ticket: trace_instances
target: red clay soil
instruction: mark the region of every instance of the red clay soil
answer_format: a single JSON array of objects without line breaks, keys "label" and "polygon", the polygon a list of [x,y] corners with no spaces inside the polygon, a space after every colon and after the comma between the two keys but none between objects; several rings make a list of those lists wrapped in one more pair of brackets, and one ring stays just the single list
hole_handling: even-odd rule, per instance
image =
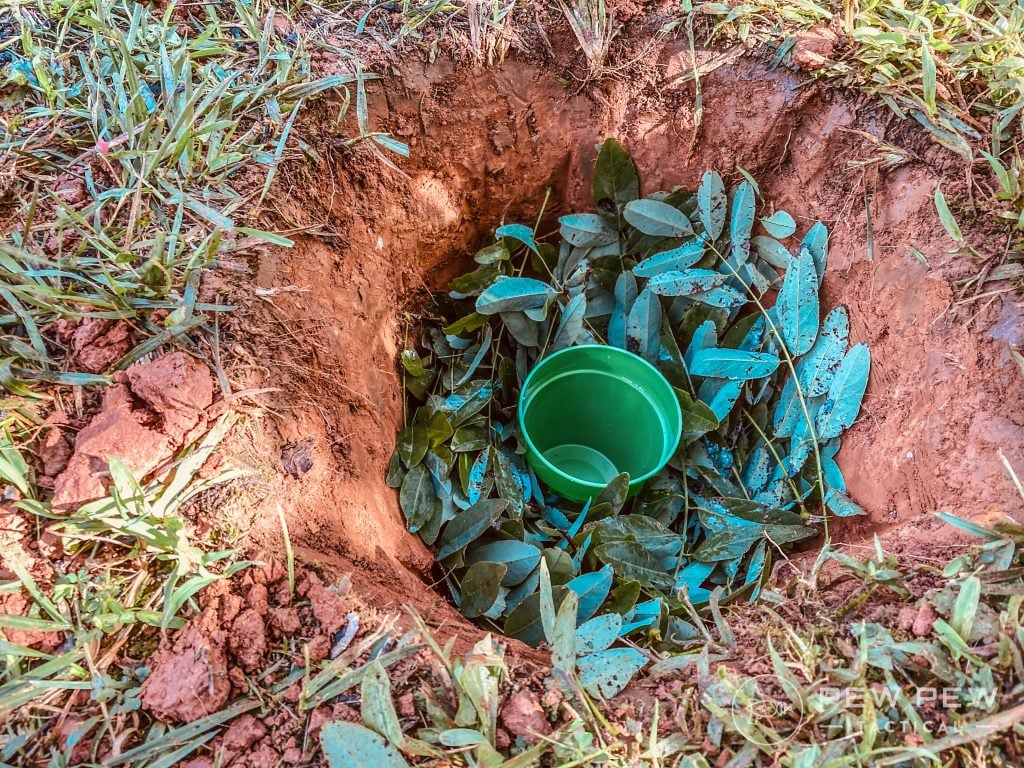
[{"label": "red clay soil", "polygon": [[[957,536],[931,515],[940,509],[983,521],[1024,511],[998,452],[1024,474],[1024,402],[1020,369],[1011,358],[1006,329],[1020,328],[1023,308],[1013,293],[961,304],[951,282],[980,268],[954,253],[931,204],[935,184],[958,161],[883,110],[858,105],[789,71],[769,70],[758,61],[698,51],[699,60],[727,62],[703,78],[704,115],[696,128],[688,49],[670,42],[650,55],[650,65],[628,79],[606,81],[592,91],[574,93],[561,85],[555,67],[510,61],[492,70],[472,70],[442,61],[427,65],[407,61],[371,98],[372,124],[410,144],[411,159],[399,161],[403,172],[386,170],[366,152],[322,146],[322,164],[297,167],[282,182],[275,206],[287,226],[314,231],[297,235],[294,249],[272,249],[260,259],[255,278],[268,303],[252,310],[247,325],[260,328],[268,347],[244,354],[252,362],[244,386],[280,386],[275,412],[263,422],[266,466],[277,465],[266,496],[283,507],[300,557],[349,570],[389,606],[410,600],[442,620],[458,620],[430,590],[431,554],[405,531],[394,493],[382,481],[402,415],[401,386],[394,361],[408,334],[402,311],[422,305],[427,294],[466,266],[469,256],[500,221],[532,221],[549,186],[552,193],[545,219],[553,231],[557,215],[587,208],[595,146],[604,136],[616,135],[633,154],[646,190],[695,185],[705,169],[746,169],[759,181],[766,201],[793,214],[802,228],[819,218],[831,228],[831,255],[824,287],[825,305],[848,305],[854,341],[867,341],[873,353],[872,377],[861,419],[848,434],[838,458],[854,497],[870,516],[840,526],[838,541],[857,543],[880,531],[887,546],[939,558]],[[906,149],[907,162],[886,172],[876,164],[850,167],[878,156],[860,130]],[[280,552],[280,525],[266,510],[252,515],[252,541]],[[298,445],[308,472],[281,471]],[[979,232],[968,234],[996,254],[1003,246]],[[868,239],[866,202],[874,234]]]}]

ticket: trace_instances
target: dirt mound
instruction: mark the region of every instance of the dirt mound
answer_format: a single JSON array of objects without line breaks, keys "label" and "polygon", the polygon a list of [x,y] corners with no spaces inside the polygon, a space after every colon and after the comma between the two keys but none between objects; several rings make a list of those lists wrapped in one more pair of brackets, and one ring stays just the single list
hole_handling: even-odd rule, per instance
[{"label": "dirt mound", "polygon": [[[862,417],[848,435],[838,458],[854,498],[868,510],[869,518],[846,523],[840,540],[856,542],[879,530],[889,546],[911,546],[924,555],[956,537],[930,515],[941,508],[976,519],[1024,512],[998,452],[1024,472],[1022,376],[998,330],[1022,311],[1009,293],[987,302],[962,303],[950,284],[975,266],[952,253],[932,205],[932,192],[950,158],[916,130],[889,124],[889,115],[755,61],[698,50],[698,60],[712,67],[702,80],[704,114],[697,124],[688,48],[671,42],[658,51],[647,71],[587,94],[565,90],[552,67],[511,61],[490,71],[470,71],[439,61],[425,67],[410,62],[372,98],[373,124],[409,143],[412,155],[399,173],[386,171],[364,153],[326,145],[320,166],[295,169],[283,181],[276,207],[288,225],[319,233],[297,237],[294,249],[273,249],[261,258],[254,278],[269,302],[251,309],[246,321],[269,345],[245,355],[263,369],[245,381],[250,386],[283,385],[273,416],[262,425],[263,463],[277,470],[269,498],[282,504],[299,557],[354,569],[354,581],[393,606],[410,599],[442,621],[459,619],[430,589],[432,557],[404,528],[394,494],[382,482],[402,414],[401,382],[394,362],[413,325],[403,311],[424,305],[427,295],[465,268],[469,255],[500,221],[533,221],[548,188],[552,192],[544,217],[553,231],[557,215],[587,208],[595,145],[606,135],[618,136],[635,158],[646,190],[696,185],[704,169],[748,171],[761,181],[764,198],[794,214],[802,227],[821,219],[832,232],[824,301],[850,307],[851,342],[868,341],[875,363]],[[281,548],[276,515],[255,514],[251,535],[262,547]],[[883,167],[871,136],[903,148],[905,163]]]},{"label": "dirt mound", "polygon": [[143,479],[169,459],[174,451],[190,442],[207,427],[206,409],[213,403],[213,382],[207,366],[180,352],[174,352],[149,363],[138,364],[115,376],[115,384],[105,390],[100,408],[78,433],[73,451],[69,451],[58,430],[51,430],[43,445],[43,471],[54,478],[54,509],[69,510],[106,495],[109,480],[108,457],[116,456],[137,479]]}]

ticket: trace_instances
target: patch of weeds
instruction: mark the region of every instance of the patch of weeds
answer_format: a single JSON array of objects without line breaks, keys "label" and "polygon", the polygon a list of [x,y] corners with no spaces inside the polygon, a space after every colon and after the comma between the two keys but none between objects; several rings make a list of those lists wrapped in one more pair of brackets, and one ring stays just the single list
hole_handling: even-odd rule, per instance
[{"label": "patch of weeds", "polygon": [[[253,227],[281,162],[293,152],[286,148],[301,106],[325,91],[355,91],[361,137],[390,150],[405,152],[404,145],[367,129],[363,82],[370,77],[351,56],[344,71],[318,78],[311,72],[309,42],[295,34],[276,31],[274,10],[263,3],[200,6],[179,17],[180,5],[171,3],[161,17],[142,5],[103,1],[95,3],[18,4],[0,9],[0,29],[8,30],[0,61],[3,115],[0,119],[0,156],[7,232],[0,242],[3,349],[0,380],[9,393],[26,397],[38,396],[38,384],[103,384],[109,371],[123,368],[167,343],[189,346],[193,354],[205,357],[197,338],[215,334],[211,317],[232,307],[199,299],[201,276],[220,256],[264,244],[291,245],[287,238]],[[127,334],[123,348],[113,360],[83,364],[68,333],[82,323],[121,323]]]},{"label": "patch of weeds", "polygon": [[[111,494],[66,516],[35,496],[31,473],[22,454],[7,437],[0,441],[0,476],[23,496],[12,507],[48,522],[47,531],[62,554],[46,584],[39,584],[14,550],[6,560],[16,578],[0,585],[0,595],[25,597],[28,610],[0,614],[0,651],[5,661],[0,681],[0,710],[8,730],[0,745],[1,762],[22,765],[40,764],[38,751],[49,741],[37,737],[75,698],[77,711],[83,714],[80,733],[92,732],[92,744],[123,743],[137,726],[138,694],[146,670],[130,660],[144,658],[158,643],[160,631],[185,626],[181,614],[193,607],[193,599],[205,586],[234,574],[251,564],[236,558],[234,551],[205,552],[192,541],[180,510],[195,494],[238,476],[229,470],[200,481],[197,473],[219,444],[233,420],[226,415],[199,442],[184,451],[165,479],[142,487],[115,458],[110,460]],[[177,730],[155,729],[137,753],[128,749],[115,763],[142,765],[157,758],[168,762],[189,738],[213,737],[215,727],[240,713],[237,707]]]},{"label": "patch of weeds", "polygon": [[[615,639],[613,614],[577,626],[578,599],[569,594],[549,622],[552,635],[551,669],[542,683],[520,681],[513,694],[501,645],[488,635],[461,659],[437,642],[417,616],[418,632],[396,642],[428,649],[430,659],[414,677],[400,680],[366,654],[375,637],[362,648],[359,665],[340,668],[336,677],[357,693],[362,722],[325,725],[320,737],[328,765],[478,765],[508,768],[531,765],[690,766],[961,766],[1014,763],[1021,746],[1019,691],[1024,679],[1021,615],[1021,551],[1024,529],[1007,523],[990,530],[945,514],[942,518],[985,540],[941,569],[918,564],[908,566],[881,552],[863,562],[825,547],[816,561],[755,606],[717,609],[683,654],[659,656],[645,678],[619,694],[634,648],[607,648]],[[525,690],[537,732],[508,734],[507,706]],[[393,699],[411,691],[415,714],[399,715]],[[851,581],[855,592],[869,597],[852,611],[846,610]]]},{"label": "patch of weeds", "polygon": [[[634,165],[618,142],[608,139],[598,156],[593,195],[598,212],[562,216],[560,245],[540,241],[526,224],[505,224],[476,256],[477,268],[450,283],[456,310],[447,324],[425,328],[421,347],[402,352],[409,417],[391,461],[387,482],[397,488],[409,528],[434,546],[454,599],[464,612],[528,643],[553,642],[554,616],[566,599],[575,595],[579,624],[603,613],[620,617],[613,636],[644,638],[655,647],[675,647],[693,637],[692,605],[756,597],[775,551],[816,534],[827,515],[863,514],[847,494],[835,457],[842,432],[855,421],[867,382],[870,357],[865,345],[850,346],[847,310],[837,306],[821,321],[818,296],[827,256],[827,232],[820,222],[812,226],[792,254],[784,242],[797,232],[793,217],[780,209],[757,219],[757,187],[747,178],[728,191],[719,174],[708,171],[696,191],[672,190],[641,199]],[[546,355],[579,344],[608,344],[633,352],[661,370],[674,389],[683,413],[683,440],[666,468],[648,481],[635,499],[627,499],[629,475],[621,474],[583,505],[550,495],[524,459],[526,447],[516,420],[518,394],[530,369]],[[773,307],[766,303],[771,291],[779,292]],[[540,277],[522,276],[528,266]]]}]

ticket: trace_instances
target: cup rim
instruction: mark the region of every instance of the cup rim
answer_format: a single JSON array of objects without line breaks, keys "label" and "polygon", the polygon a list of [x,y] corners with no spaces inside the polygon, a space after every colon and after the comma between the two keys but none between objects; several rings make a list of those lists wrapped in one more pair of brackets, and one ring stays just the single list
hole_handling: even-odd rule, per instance
[{"label": "cup rim", "polygon": [[671,416],[675,416],[675,439],[666,446],[661,460],[656,468],[638,477],[630,477],[629,488],[636,487],[662,470],[677,449],[682,436],[683,419],[681,407],[672,385],[656,367],[642,357],[632,352],[606,344],[582,344],[568,347],[541,358],[534,366],[525,379],[521,388],[517,404],[517,417],[522,435],[529,449],[545,468],[556,474],[560,478],[595,491],[601,491],[606,485],[578,478],[565,472],[547,460],[534,443],[525,425],[524,396],[528,391],[532,379],[543,364],[559,356],[581,350],[593,349],[609,352],[614,355],[625,356],[632,361],[650,369],[668,389],[673,407]]}]

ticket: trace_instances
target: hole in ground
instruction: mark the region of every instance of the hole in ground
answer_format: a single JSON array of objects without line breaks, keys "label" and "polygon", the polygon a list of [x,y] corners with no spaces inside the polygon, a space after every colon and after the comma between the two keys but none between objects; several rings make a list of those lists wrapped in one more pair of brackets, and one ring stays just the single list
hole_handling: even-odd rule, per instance
[{"label": "hole in ground", "polygon": [[[354,586],[379,606],[413,603],[433,622],[466,623],[433,588],[433,555],[404,527],[395,492],[384,485],[385,471],[404,412],[396,360],[404,341],[403,311],[465,269],[474,250],[501,221],[532,221],[550,186],[550,216],[587,209],[595,146],[604,136],[617,136],[634,156],[646,192],[681,185],[694,188],[704,170],[746,168],[760,182],[765,200],[794,214],[802,231],[819,218],[831,232],[829,268],[823,286],[823,306],[847,305],[853,342],[867,341],[873,353],[872,375],[860,420],[846,435],[838,460],[853,496],[870,515],[833,526],[834,541],[857,546],[879,532],[887,549],[917,557],[942,559],[960,540],[931,514],[942,508],[984,523],[1006,512],[1024,521],[1024,512],[997,452],[1024,474],[1021,377],[996,329],[1021,313],[1008,294],[988,304],[957,306],[948,281],[971,271],[972,266],[951,255],[931,202],[933,189],[950,158],[913,127],[892,123],[887,112],[855,106],[835,93],[754,61],[741,60],[711,72],[703,81],[704,119],[695,127],[692,87],[673,81],[689,67],[689,50],[670,42],[657,53],[658,66],[627,82],[609,82],[593,95],[565,91],[553,69],[514,61],[489,71],[455,71],[450,65],[409,62],[375,94],[373,124],[409,143],[412,157],[401,164],[408,177],[385,169],[367,153],[336,148],[321,136],[319,165],[292,167],[275,204],[285,223],[303,229],[293,249],[272,250],[260,260],[256,281],[274,300],[251,308],[241,321],[264,344],[250,363],[253,386],[279,386],[278,406],[246,442],[264,466],[277,467],[265,486],[265,504],[247,513],[253,547],[283,551],[275,503],[283,506],[297,559],[352,571]],[[877,156],[860,131],[883,138],[916,158],[885,171],[877,163],[849,166]],[[286,474],[280,460],[299,449],[309,471]],[[305,135],[316,137],[321,128],[311,119]],[[914,257],[908,245],[923,253],[928,265]],[[869,244],[867,206],[874,235]]]}]

